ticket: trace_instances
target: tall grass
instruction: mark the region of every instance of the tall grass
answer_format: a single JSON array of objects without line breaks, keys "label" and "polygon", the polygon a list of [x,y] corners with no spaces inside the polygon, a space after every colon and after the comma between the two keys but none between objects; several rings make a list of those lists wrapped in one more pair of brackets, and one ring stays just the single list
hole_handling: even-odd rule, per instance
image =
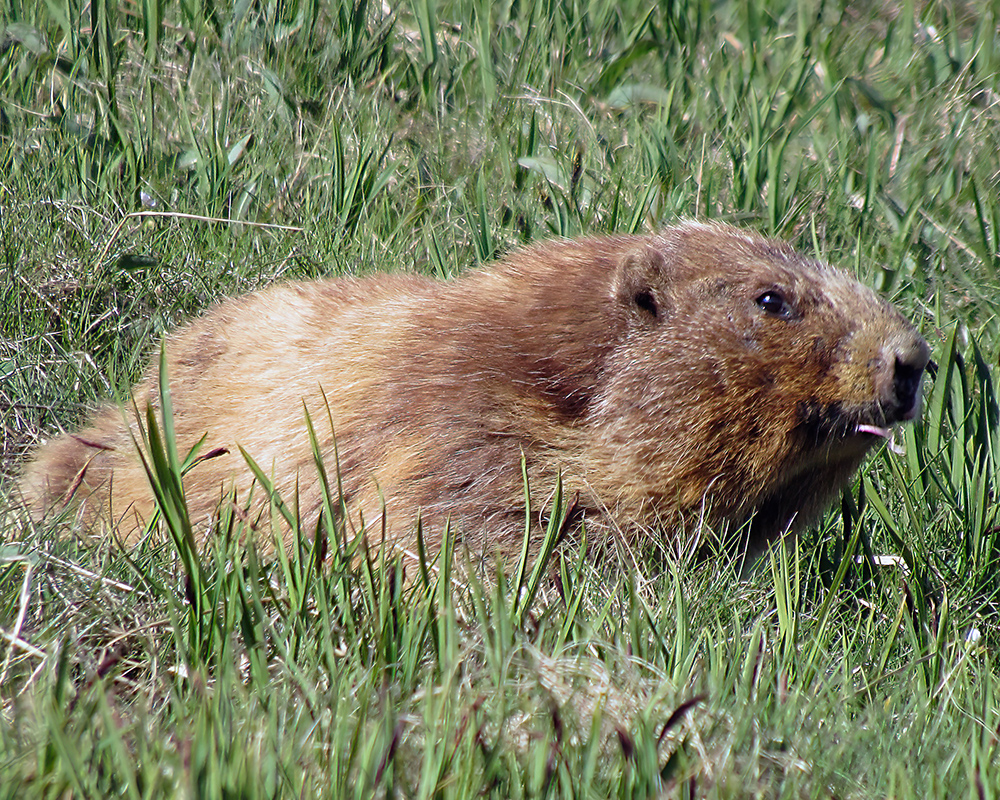
[{"label": "tall grass", "polygon": [[728,554],[706,561],[651,557],[591,563],[579,549],[560,548],[513,571],[470,569],[460,549],[426,555],[416,573],[348,538],[339,523],[335,469],[316,461],[329,500],[317,531],[298,528],[293,498],[272,497],[272,517],[296,534],[270,555],[237,512],[226,511],[204,547],[186,519],[181,480],[189,454],[173,452],[169,416],[144,418],[150,480],[158,487],[163,518],[134,549],[59,535],[66,527],[34,526],[9,503],[0,530],[0,796],[799,797],[998,797],[997,741],[998,442],[999,59],[997,10],[987,4],[805,2],[420,2],[390,5],[332,0],[269,3],[152,0],[9,2],[0,11],[0,464],[8,488],[22,456],[43,434],[72,425],[98,397],[123,396],[165,331],[224,296],[290,277],[400,269],[447,276],[544,236],[653,229],[680,216],[723,218],[783,237],[856,273],[916,319],[935,351],[922,420],[904,433],[905,456],[880,452],[818,528],[741,580]]}]

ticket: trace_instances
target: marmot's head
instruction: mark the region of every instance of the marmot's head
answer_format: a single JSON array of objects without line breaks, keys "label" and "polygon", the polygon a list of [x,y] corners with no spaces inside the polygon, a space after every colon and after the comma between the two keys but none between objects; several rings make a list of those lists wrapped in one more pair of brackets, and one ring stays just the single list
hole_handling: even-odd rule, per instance
[{"label": "marmot's head", "polygon": [[766,539],[775,535],[796,517],[811,518],[847,480],[873,445],[889,437],[891,427],[918,414],[921,377],[930,357],[926,341],[894,307],[842,271],[799,254],[788,245],[722,225],[687,222],[635,243],[617,265],[609,297],[625,331],[611,358],[606,387],[593,409],[593,421],[604,431],[616,462],[616,480],[635,483],[625,492],[691,508],[707,505],[715,518],[739,521],[759,511]]}]

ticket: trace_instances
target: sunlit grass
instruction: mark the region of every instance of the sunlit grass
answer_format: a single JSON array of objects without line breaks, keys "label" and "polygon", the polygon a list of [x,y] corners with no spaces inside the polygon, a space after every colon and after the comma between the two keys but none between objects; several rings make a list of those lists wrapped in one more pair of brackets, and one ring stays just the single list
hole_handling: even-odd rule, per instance
[{"label": "sunlit grass", "polygon": [[996,674],[998,543],[997,277],[1000,266],[1000,42],[996,10],[987,4],[778,2],[378,3],[11,2],[0,11],[0,453],[5,493],[23,455],[41,436],[74,424],[98,398],[120,396],[142,371],[163,333],[221,298],[291,277],[406,269],[447,277],[543,236],[652,230],[681,216],[728,219],[785,238],[858,274],[915,319],[934,350],[922,421],[905,431],[905,456],[879,453],[823,523],[741,582],[727,557],[675,561],[656,554],[593,563],[571,547],[510,573],[470,568],[462,551],[429,554],[416,573],[349,540],[338,525],[335,474],[323,464],[329,502],[319,530],[296,529],[293,498],[273,498],[274,528],[297,530],[287,548],[267,552],[237,512],[223,512],[218,534],[200,550],[177,487],[187,453],[171,454],[169,417],[146,418],[150,474],[160,487],[165,520],[132,550],[35,528],[12,507],[0,522],[0,796],[480,797],[998,797]]}]

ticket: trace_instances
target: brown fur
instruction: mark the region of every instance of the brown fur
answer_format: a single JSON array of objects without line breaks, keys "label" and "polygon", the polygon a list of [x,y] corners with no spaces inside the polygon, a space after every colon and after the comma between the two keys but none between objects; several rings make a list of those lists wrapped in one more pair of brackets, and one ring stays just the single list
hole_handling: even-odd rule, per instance
[{"label": "brown fur", "polygon": [[[650,530],[674,537],[700,520],[739,524],[754,516],[750,545],[756,549],[816,516],[848,480],[880,436],[856,430],[859,424],[882,428],[915,415],[920,375],[928,360],[927,345],[907,320],[868,289],[838,270],[799,255],[787,245],[722,225],[684,223],[655,235],[553,241],[518,251],[500,263],[447,283],[409,275],[290,283],[223,303],[165,340],[179,451],[183,454],[206,433],[204,450],[226,447],[229,454],[199,464],[187,477],[184,490],[195,523],[205,523],[234,486],[238,504],[249,496],[253,480],[237,446],[242,446],[274,479],[286,501],[296,495],[308,532],[315,524],[322,502],[302,408],[308,408],[330,473],[339,466],[350,524],[381,532],[382,512],[393,547],[410,550],[418,512],[434,548],[448,519],[454,534],[474,551],[509,555],[519,550],[524,528],[522,456],[527,464],[536,512],[545,510],[559,473],[591,535],[616,531],[630,539]],[[75,436],[62,435],[43,447],[25,469],[20,488],[34,516],[43,517],[72,493],[88,526],[102,520],[133,536],[155,508],[122,411],[109,405]],[[157,398],[156,364],[132,394],[140,410]],[[768,292],[779,293],[789,305],[768,311],[757,301]]]}]

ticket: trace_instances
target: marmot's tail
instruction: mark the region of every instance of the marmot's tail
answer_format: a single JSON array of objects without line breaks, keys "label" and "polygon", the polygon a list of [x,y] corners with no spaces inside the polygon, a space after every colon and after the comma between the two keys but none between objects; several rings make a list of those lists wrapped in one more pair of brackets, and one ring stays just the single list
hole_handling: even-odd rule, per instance
[{"label": "marmot's tail", "polygon": [[107,409],[94,420],[94,424],[77,433],[59,435],[40,447],[32,459],[26,463],[12,499],[26,509],[33,520],[38,522],[60,512],[69,506],[79,507],[84,519],[93,519],[107,507],[109,500],[111,469],[121,444],[120,435],[124,427],[120,409]]}]

